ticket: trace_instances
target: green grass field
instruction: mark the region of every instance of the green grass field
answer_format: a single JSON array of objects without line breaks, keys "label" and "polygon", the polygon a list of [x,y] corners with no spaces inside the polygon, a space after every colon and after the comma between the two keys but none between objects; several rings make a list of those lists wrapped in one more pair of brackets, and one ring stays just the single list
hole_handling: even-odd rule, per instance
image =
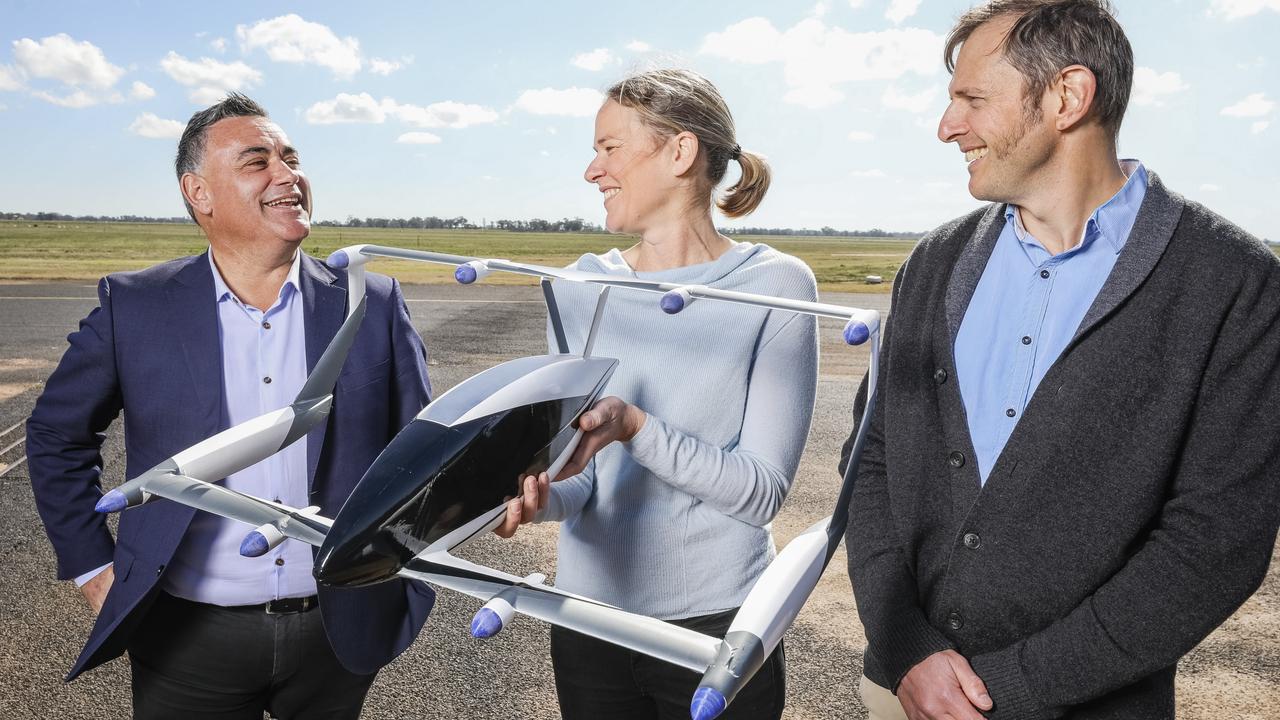
[{"label": "green grass field", "polygon": [[[195,225],[0,221],[0,280],[94,280],[110,272],[140,269],[166,260],[203,251],[208,243]],[[475,230],[429,230],[316,227],[303,247],[311,255],[323,258],[337,248],[361,242],[456,254],[501,258],[562,267],[586,252],[602,252],[617,246],[625,247],[635,242],[630,238],[603,234],[533,233]],[[823,291],[889,291],[889,282],[914,246],[914,241],[888,238],[800,238],[736,236],[740,240],[764,242],[804,260],[813,270]],[[379,261],[373,268],[409,283],[452,282],[451,270],[444,266],[398,261]],[[499,274],[490,281],[511,284],[532,283],[531,279]],[[877,274],[887,279],[884,285],[866,285],[864,277]]]}]

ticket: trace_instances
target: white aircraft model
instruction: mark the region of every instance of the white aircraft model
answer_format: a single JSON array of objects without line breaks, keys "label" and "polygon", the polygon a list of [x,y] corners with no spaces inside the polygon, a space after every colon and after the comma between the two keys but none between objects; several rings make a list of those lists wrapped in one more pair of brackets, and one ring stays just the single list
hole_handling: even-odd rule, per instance
[{"label": "white aircraft model", "polygon": [[[241,545],[241,554],[257,557],[289,537],[319,547],[314,571],[319,583],[340,586],[368,585],[395,577],[412,578],[475,597],[485,603],[470,623],[474,637],[491,637],[519,612],[704,674],[691,702],[692,720],[718,717],[770,655],[807,600],[844,535],[851,489],[875,401],[880,319],[876,311],[686,285],[668,284],[512,262],[359,244],[334,252],[328,263],[348,270],[348,316],[292,404],[218,433],[106,493],[96,507],[102,512],[115,512],[161,497],[254,526]],[[598,399],[618,361],[590,355],[611,287],[661,293],[660,308],[671,315],[703,298],[846,320],[842,336],[850,345],[871,344],[868,399],[833,515],[812,525],[789,543],[755,583],[723,638],[713,637],[557,589],[536,573],[521,578],[456,557],[453,552],[501,523],[508,497],[520,495],[519,477],[546,471],[553,478],[571,455],[581,435],[576,419]],[[455,265],[455,279],[468,285],[497,270],[540,278],[560,353],[515,359],[475,375],[432,401],[378,456],[334,519],[321,516],[317,507],[295,508],[230,490],[214,483],[279,451],[327,417],[338,375],[365,311],[364,265],[375,256]],[[550,282],[554,279],[602,285],[588,339],[581,355],[569,354]]]}]

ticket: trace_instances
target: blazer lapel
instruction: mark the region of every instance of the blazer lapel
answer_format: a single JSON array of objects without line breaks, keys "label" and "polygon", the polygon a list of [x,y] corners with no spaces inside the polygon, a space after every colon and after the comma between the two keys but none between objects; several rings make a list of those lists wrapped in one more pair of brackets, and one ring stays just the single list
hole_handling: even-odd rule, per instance
[{"label": "blazer lapel", "polygon": [[1167,247],[1180,218],[1185,202],[1181,196],[1166,189],[1154,172],[1149,172],[1146,194],[1128,238],[1110,274],[1085,316],[1072,339],[1073,344],[1131,295],[1151,272]]},{"label": "blazer lapel", "polygon": [[[341,325],[346,313],[347,296],[345,278],[341,281],[320,262],[303,254],[299,273],[304,309],[305,341],[308,373],[311,372]],[[324,422],[312,429],[307,436],[307,466],[308,488],[313,487],[318,462],[329,422]]]},{"label": "blazer lapel", "polygon": [[168,310],[173,317],[166,325],[174,331],[178,338],[190,377],[190,385],[201,415],[205,420],[205,427],[197,433],[205,438],[225,428],[227,424],[224,409],[224,382],[216,299],[212,272],[207,252],[194,258],[173,276],[173,280],[167,285]]}]

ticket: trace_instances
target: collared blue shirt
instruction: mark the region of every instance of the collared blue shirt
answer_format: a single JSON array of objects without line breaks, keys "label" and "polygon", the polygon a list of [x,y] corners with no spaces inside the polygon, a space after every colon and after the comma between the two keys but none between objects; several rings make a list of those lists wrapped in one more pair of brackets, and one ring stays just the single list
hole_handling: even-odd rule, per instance
[{"label": "collared blue shirt", "polygon": [[[289,405],[303,386],[307,374],[303,303],[299,286],[300,252],[296,257],[275,303],[265,312],[242,302],[228,287],[217,269],[210,249],[218,316],[227,418],[231,426]],[[311,547],[289,539],[259,558],[246,558],[239,554],[240,543],[253,527],[198,511],[164,576],[164,589],[171,594],[200,602],[228,606],[264,603],[272,599],[307,596],[316,594]],[[282,451],[225,479],[226,488],[301,508],[308,505],[307,440],[305,436]]]},{"label": "collared blue shirt", "polygon": [[1089,216],[1081,241],[1069,250],[1053,256],[1023,227],[1017,207],[1006,206],[1006,223],[980,279],[962,321],[954,347],[958,380],[982,485],[984,484],[1040,381],[1072,339],[1124,247],[1148,187],[1147,172],[1136,159],[1120,161],[1128,179],[1122,188]]}]

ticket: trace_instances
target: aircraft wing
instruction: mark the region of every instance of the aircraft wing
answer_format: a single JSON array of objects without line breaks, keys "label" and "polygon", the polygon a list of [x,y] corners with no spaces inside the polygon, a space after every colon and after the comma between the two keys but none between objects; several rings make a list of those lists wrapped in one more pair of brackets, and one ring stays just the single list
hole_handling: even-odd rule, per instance
[{"label": "aircraft wing", "polygon": [[198,479],[176,474],[155,476],[147,485],[147,492],[207,512],[258,527],[272,525],[284,536],[319,547],[333,521],[317,514],[312,509],[298,509],[242,493]]}]

